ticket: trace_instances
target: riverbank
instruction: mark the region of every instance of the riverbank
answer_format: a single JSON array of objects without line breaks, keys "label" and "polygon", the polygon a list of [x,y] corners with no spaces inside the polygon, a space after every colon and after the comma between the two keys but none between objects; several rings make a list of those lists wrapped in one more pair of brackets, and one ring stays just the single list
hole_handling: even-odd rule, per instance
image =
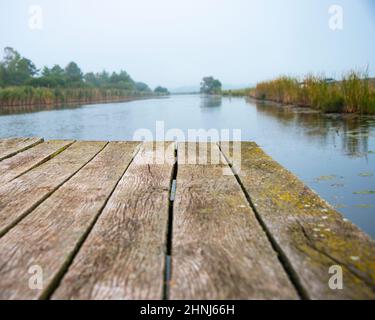
[{"label": "riverbank", "polygon": [[264,100],[303,107],[308,107],[328,113],[346,113],[375,114],[375,80],[368,78],[366,74],[362,74],[357,72],[350,72],[339,81],[331,79],[327,79],[321,76],[314,76],[310,75],[306,76],[301,80],[291,77],[280,77],[274,80],[259,83],[255,88],[250,88],[232,91],[227,91],[223,93],[224,95],[235,96],[248,96],[260,100]]},{"label": "riverbank", "polygon": [[160,97],[160,95],[153,93],[149,93],[133,92],[125,90],[117,89],[85,88],[44,88],[22,87],[9,87],[7,88],[0,89],[0,108],[4,109],[28,107],[38,106],[49,107],[65,105],[71,105],[90,104],[101,103],[124,102],[138,99],[154,97]]},{"label": "riverbank", "polygon": [[97,100],[82,102],[84,101],[75,101],[64,103],[53,104],[47,105],[28,105],[10,106],[0,107],[0,115],[11,115],[28,113],[33,112],[63,109],[73,109],[78,108],[84,105],[102,105],[114,103],[119,103],[130,102],[139,100],[156,99],[162,99],[167,97],[165,96],[133,96],[114,98],[113,99]]}]

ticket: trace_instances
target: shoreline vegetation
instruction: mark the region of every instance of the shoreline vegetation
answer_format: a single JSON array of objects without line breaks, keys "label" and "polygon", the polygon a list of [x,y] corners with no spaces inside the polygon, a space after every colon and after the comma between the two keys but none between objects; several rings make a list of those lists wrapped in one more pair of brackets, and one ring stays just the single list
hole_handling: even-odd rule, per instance
[{"label": "shoreline vegetation", "polygon": [[80,88],[76,89],[72,88],[35,88],[27,86],[23,87],[11,87],[0,89],[0,108],[9,108],[27,106],[52,106],[71,105],[103,103],[109,103],[122,102],[145,98],[158,97],[162,95],[152,93],[130,92],[125,90],[92,88]]},{"label": "shoreline vegetation", "polygon": [[339,81],[332,79],[328,79],[323,76],[306,75],[302,80],[292,77],[283,76],[274,80],[258,83],[255,88],[248,88],[237,90],[229,90],[221,92],[225,96],[242,96],[254,98],[258,100],[269,101],[302,107],[309,107],[327,113],[346,113],[375,114],[375,79],[369,79],[366,72],[352,71],[348,73]]},{"label": "shoreline vegetation", "polygon": [[55,65],[51,68],[45,67],[41,70],[37,69],[32,61],[22,56],[12,48],[8,47],[4,49],[4,58],[0,63],[0,109],[27,106],[58,106],[63,105],[120,102],[143,98],[158,97],[170,95],[168,89],[159,86],[152,90],[146,83],[134,81],[126,71],[109,73],[105,71],[98,73],[91,72],[84,74],[75,62],[70,62],[65,68]]}]

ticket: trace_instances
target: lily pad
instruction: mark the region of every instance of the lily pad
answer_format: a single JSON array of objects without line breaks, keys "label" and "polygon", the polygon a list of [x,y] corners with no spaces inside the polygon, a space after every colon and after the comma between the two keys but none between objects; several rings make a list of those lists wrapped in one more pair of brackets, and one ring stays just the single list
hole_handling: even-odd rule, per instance
[{"label": "lily pad", "polygon": [[335,183],[330,186],[332,187],[341,188],[345,186],[343,183]]},{"label": "lily pad", "polygon": [[375,190],[361,190],[363,191],[358,191],[353,193],[353,194],[360,195],[375,195]]},{"label": "lily pad", "polygon": [[333,180],[337,178],[335,175],[329,175],[325,176],[321,176],[315,179],[315,181],[319,182],[322,181],[329,181]]},{"label": "lily pad", "polygon": [[354,207],[364,209],[372,208],[375,207],[371,204],[357,204],[359,205],[354,205]]},{"label": "lily pad", "polygon": [[341,209],[346,208],[348,207],[344,204],[338,204],[334,205],[334,208],[338,210]]},{"label": "lily pad", "polygon": [[365,172],[357,174],[361,177],[371,177],[375,175],[371,172]]}]

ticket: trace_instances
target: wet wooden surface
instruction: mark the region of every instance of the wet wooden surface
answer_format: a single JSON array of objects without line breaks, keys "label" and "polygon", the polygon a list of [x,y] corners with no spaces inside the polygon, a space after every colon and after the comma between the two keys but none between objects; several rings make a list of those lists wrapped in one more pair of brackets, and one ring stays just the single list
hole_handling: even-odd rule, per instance
[{"label": "wet wooden surface", "polygon": [[[353,224],[336,211],[330,205],[302,183],[299,179],[276,162],[254,143],[242,143],[241,154],[241,169],[238,173],[238,178],[265,231],[269,234],[270,240],[277,249],[284,264],[289,271],[298,289],[303,297],[307,299],[363,299],[375,297],[375,245],[374,241]],[[332,290],[328,284],[332,274],[327,271],[333,266],[340,266],[343,271],[343,290]],[[227,156],[232,157],[231,152],[223,151]]]},{"label": "wet wooden surface", "polygon": [[[239,149],[240,165],[238,169],[232,150],[225,144],[194,144],[119,142],[45,141],[39,138],[0,140],[0,299],[375,299],[375,242],[342,216],[294,176],[269,157],[254,143],[241,143]],[[333,267],[342,269],[343,288],[334,290],[329,285]]]},{"label": "wet wooden surface", "polygon": [[[173,247],[172,251],[173,263],[172,282],[170,295],[172,299],[297,299],[298,295],[290,281],[267,237],[258,222],[252,209],[233,175],[223,175],[223,168],[228,165],[224,162],[215,164],[211,159],[220,159],[220,151],[217,145],[213,144],[208,155],[206,164],[182,164],[178,165],[177,184],[177,190],[174,207],[173,234]],[[196,143],[179,144],[178,150],[180,158],[183,151],[189,154],[195,153]]]}]

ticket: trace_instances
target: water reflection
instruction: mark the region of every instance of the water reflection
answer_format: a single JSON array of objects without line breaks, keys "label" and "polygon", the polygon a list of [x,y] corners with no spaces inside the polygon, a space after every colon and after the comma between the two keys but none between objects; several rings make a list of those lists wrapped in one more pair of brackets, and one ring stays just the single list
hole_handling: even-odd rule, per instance
[{"label": "water reflection", "polygon": [[329,114],[325,114],[306,108],[298,108],[291,106],[284,107],[276,104],[251,101],[247,101],[252,104],[255,103],[258,112],[275,118],[284,125],[288,127],[296,127],[300,129],[300,133],[310,139],[318,139],[322,145],[328,145],[332,144],[336,147],[340,147],[342,152],[349,157],[367,157],[369,152],[369,138],[371,135],[371,131],[375,126],[375,119],[371,116],[349,115]]},{"label": "water reflection", "polygon": [[200,99],[201,103],[201,108],[217,108],[222,106],[222,96],[214,95],[201,95]]},{"label": "water reflection", "polygon": [[61,106],[51,105],[49,106],[47,105],[42,106],[34,105],[17,106],[13,107],[4,107],[0,108],[0,115],[5,115],[22,114],[33,113],[43,111],[61,110],[66,109],[76,109],[82,107],[82,105],[76,104],[71,104],[69,105],[59,105]]}]

